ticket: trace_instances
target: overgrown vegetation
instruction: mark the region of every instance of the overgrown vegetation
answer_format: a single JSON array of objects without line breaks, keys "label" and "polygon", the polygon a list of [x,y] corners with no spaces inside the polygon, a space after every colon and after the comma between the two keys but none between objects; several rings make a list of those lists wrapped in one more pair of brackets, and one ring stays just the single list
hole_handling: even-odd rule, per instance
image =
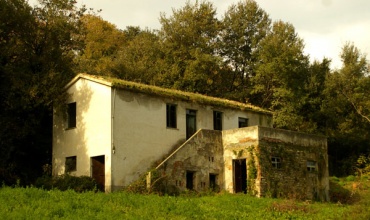
[{"label": "overgrown vegetation", "polygon": [[357,176],[353,181],[348,178],[331,178],[331,193],[332,203],[325,203],[265,198],[257,198],[243,194],[230,194],[222,192],[211,196],[205,195],[201,196],[194,194],[189,194],[177,196],[159,196],[155,194],[149,194],[145,195],[125,192],[117,192],[109,194],[89,191],[82,193],[78,193],[72,190],[62,191],[56,189],[48,191],[32,187],[24,188],[17,187],[13,188],[4,186],[0,189],[0,216],[5,219],[52,219],[56,218],[67,219],[111,219],[115,218],[124,219],[353,219],[366,220],[370,218],[370,183],[368,175],[360,180]]},{"label": "overgrown vegetation", "polygon": [[96,191],[97,191],[97,184],[93,178],[86,176],[81,176],[77,177],[66,174],[58,176],[54,177],[46,176],[41,177],[36,180],[35,185],[36,187],[41,188],[47,190],[55,189],[63,191],[69,190],[73,190],[77,192]]}]

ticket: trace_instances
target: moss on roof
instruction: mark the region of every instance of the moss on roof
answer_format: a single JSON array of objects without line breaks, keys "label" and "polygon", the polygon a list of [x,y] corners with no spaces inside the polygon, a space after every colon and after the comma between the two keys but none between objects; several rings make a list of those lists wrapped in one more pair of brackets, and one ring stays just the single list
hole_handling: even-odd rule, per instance
[{"label": "moss on roof", "polygon": [[99,80],[104,80],[110,82],[112,87],[119,88],[131,91],[152,95],[156,95],[168,98],[190,102],[194,102],[199,104],[216,106],[221,107],[237,109],[243,110],[249,110],[261,113],[272,115],[272,112],[253,105],[248,103],[243,103],[226,99],[213,97],[200,94],[196,93],[187,92],[155,86],[132,82],[110,77],[104,76],[96,76],[85,74],[81,74],[82,77]]}]

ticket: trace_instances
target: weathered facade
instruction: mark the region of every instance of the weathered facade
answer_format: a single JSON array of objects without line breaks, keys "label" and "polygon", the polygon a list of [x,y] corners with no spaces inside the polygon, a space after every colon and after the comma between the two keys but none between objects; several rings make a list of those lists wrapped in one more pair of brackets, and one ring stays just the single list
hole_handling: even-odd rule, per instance
[{"label": "weathered facade", "polygon": [[[217,98],[171,90],[113,79],[96,77],[80,73],[65,87],[69,97],[66,110],[56,109],[54,113],[53,138],[53,175],[60,175],[66,173],[79,176],[85,175],[94,177],[105,191],[120,189],[136,180],[154,166],[166,176],[165,180],[167,185],[179,189],[207,190],[211,187],[217,187],[233,192],[254,191],[257,196],[288,194],[284,190],[285,183],[295,187],[297,195],[306,198],[319,197],[327,192],[327,165],[326,138],[286,131],[272,129],[272,114],[258,107]],[[288,163],[290,157],[285,155],[293,155],[297,156]],[[276,171],[270,166],[277,166]],[[288,178],[282,178],[288,175],[293,175]],[[308,165],[311,172],[306,171]]]},{"label": "weathered facade", "polygon": [[329,188],[328,173],[327,141],[325,137],[258,126],[220,131],[200,130],[188,141],[156,167],[166,187],[171,190],[180,190],[193,189],[198,191],[207,190],[215,186],[219,189],[223,189],[231,193],[246,192],[257,196],[282,197],[327,201]]}]

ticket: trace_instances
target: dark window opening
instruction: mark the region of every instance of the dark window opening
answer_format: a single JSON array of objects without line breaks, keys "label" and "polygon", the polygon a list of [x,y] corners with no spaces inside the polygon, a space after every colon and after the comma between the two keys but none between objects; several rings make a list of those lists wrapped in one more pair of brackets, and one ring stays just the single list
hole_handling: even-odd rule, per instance
[{"label": "dark window opening", "polygon": [[209,174],[209,188],[214,190],[216,188],[217,184],[217,175],[215,174]]},{"label": "dark window opening", "polygon": [[194,188],[194,172],[190,171],[187,171],[186,174],[186,188],[190,190],[193,190]]},{"label": "dark window opening", "polygon": [[77,158],[76,156],[72,156],[70,157],[66,157],[65,164],[65,173],[69,173],[77,170]]},{"label": "dark window opening", "polygon": [[312,172],[314,172],[316,169],[316,162],[314,161],[307,161],[307,171]]},{"label": "dark window opening", "polygon": [[240,128],[244,127],[248,127],[248,119],[247,118],[243,118],[239,117],[238,120],[238,127]]},{"label": "dark window opening", "polygon": [[222,130],[222,112],[214,111],[213,114],[214,130]]},{"label": "dark window opening", "polygon": [[76,127],[76,102],[72,103],[69,103],[67,106],[67,128],[72,128]]},{"label": "dark window opening", "polygon": [[272,166],[275,168],[280,169],[281,167],[281,158],[279,157],[272,157],[271,160]]},{"label": "dark window opening", "polygon": [[186,112],[186,139],[189,139],[196,131],[196,110],[191,110],[187,109]]},{"label": "dark window opening", "polygon": [[167,104],[166,109],[166,124],[168,128],[177,128],[177,117],[176,110],[177,106],[173,104]]}]

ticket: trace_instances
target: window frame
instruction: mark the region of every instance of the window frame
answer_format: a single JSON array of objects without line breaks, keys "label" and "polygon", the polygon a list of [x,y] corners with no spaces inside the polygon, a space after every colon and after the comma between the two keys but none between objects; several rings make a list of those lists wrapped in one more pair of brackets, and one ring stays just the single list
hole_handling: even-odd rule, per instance
[{"label": "window frame", "polygon": [[76,128],[77,124],[77,104],[76,102],[72,102],[67,104],[67,129],[71,129]]},{"label": "window frame", "polygon": [[[238,117],[238,128],[248,127],[249,125],[249,119],[244,117]],[[241,126],[241,123],[245,123],[245,126]],[[246,120],[242,122],[241,120]]]},{"label": "window frame", "polygon": [[282,161],[281,157],[273,156],[271,158],[271,164],[273,168],[280,169],[282,168]]},{"label": "window frame", "polygon": [[169,128],[177,128],[177,105],[175,104],[167,103],[166,106],[166,127]]},{"label": "window frame", "polygon": [[312,160],[307,160],[306,163],[307,171],[310,172],[316,172],[317,168],[317,162]]},{"label": "window frame", "polygon": [[69,173],[77,171],[77,156],[70,156],[65,158],[65,173]]},{"label": "window frame", "polygon": [[224,128],[222,128],[223,126],[223,122],[222,124],[223,118],[223,112],[219,111],[213,111],[213,126],[214,130],[218,130],[220,131]]}]

